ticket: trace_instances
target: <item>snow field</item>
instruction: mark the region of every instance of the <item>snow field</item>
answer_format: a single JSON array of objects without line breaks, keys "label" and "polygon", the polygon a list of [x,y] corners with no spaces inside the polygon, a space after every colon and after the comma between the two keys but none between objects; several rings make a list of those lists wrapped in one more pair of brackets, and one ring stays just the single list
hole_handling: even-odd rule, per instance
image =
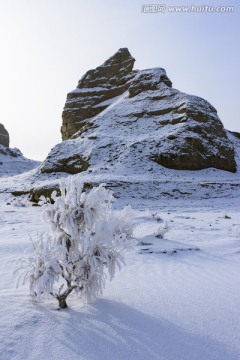
[{"label": "snow field", "polygon": [[[70,309],[58,311],[56,303],[54,299],[44,303],[35,303],[27,295],[27,286],[15,289],[14,264],[7,262],[12,258],[18,258],[29,244],[29,235],[34,235],[38,231],[49,231],[41,219],[41,207],[5,205],[7,201],[1,202],[0,213],[0,246],[1,252],[0,271],[1,275],[0,286],[1,307],[0,312],[1,325],[0,338],[0,348],[1,360],[15,360],[82,359],[86,360],[117,359],[156,359],[185,360],[206,359],[231,360],[240,358],[240,311],[239,307],[240,285],[239,271],[240,255],[240,237],[237,230],[240,223],[238,199],[225,200],[224,203],[218,199],[209,201],[177,201],[133,203],[135,220],[139,224],[134,233],[136,241],[126,259],[127,264],[107,286],[102,297],[91,304],[80,304],[73,295],[69,300]],[[163,239],[155,237],[156,230],[167,222],[169,229]],[[158,220],[152,215],[157,213]]]}]

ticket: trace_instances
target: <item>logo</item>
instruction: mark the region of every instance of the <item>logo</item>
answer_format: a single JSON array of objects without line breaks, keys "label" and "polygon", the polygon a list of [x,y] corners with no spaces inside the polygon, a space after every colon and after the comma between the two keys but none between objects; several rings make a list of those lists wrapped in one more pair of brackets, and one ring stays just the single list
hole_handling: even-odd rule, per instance
[{"label": "logo", "polygon": [[141,10],[144,13],[164,13],[166,10],[166,5],[162,4],[144,4],[146,5],[142,5]]}]

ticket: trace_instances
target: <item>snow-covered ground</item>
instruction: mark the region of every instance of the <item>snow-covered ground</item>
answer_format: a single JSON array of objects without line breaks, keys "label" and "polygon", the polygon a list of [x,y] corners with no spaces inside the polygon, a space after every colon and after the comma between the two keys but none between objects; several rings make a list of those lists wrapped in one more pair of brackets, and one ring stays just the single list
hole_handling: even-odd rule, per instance
[{"label": "snow-covered ground", "polygon": [[[134,232],[136,243],[126,257],[126,265],[107,286],[102,297],[91,304],[80,304],[73,295],[68,301],[69,309],[58,311],[56,299],[43,303],[35,303],[28,295],[28,286],[15,289],[14,263],[8,261],[19,258],[30,244],[30,235],[49,230],[41,220],[42,208],[26,202],[26,196],[16,196],[16,192],[23,193],[32,188],[55,187],[66,173],[41,174],[38,168],[16,176],[1,177],[0,186],[0,360],[113,360],[146,360],[150,359],[183,360],[240,360],[240,275],[240,178],[239,174],[240,158],[239,142],[231,135],[232,142],[236,142],[236,156],[238,171],[234,173],[212,169],[197,171],[178,171],[155,166],[154,172],[135,171],[131,169],[112,172],[101,170],[81,174],[82,181],[93,183],[105,182],[113,189],[117,197],[116,207],[121,208],[128,203],[133,206],[135,220],[138,224]],[[163,239],[154,235],[161,233],[167,222],[168,229]]]},{"label": "snow-covered ground", "polygon": [[[25,249],[30,244],[29,235],[34,235],[38,231],[49,231],[41,220],[42,207],[21,206],[21,198],[17,198],[7,205],[9,194],[2,194],[0,198],[0,300],[0,359],[5,360],[56,360],[60,359],[71,360],[165,359],[172,360],[231,360],[240,358],[240,278],[239,274],[240,260],[240,211],[239,198],[218,198],[206,199],[168,198],[160,200],[118,199],[118,207],[129,202],[133,204],[135,220],[138,224],[134,233],[137,242],[127,256],[127,264],[107,286],[102,297],[91,304],[85,305],[79,304],[74,295],[69,300],[70,309],[58,311],[55,299],[45,303],[34,303],[27,295],[27,286],[15,289],[14,265],[8,260],[20,257]],[[161,240],[155,236],[167,221],[169,230]]]}]

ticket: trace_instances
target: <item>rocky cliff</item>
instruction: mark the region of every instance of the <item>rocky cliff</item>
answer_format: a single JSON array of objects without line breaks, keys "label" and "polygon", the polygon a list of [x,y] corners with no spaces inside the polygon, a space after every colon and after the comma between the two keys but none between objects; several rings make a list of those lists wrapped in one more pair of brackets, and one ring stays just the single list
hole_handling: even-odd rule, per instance
[{"label": "rocky cliff", "polygon": [[180,170],[199,170],[211,167],[232,172],[236,171],[234,147],[218,116],[215,108],[205,100],[199,97],[186,94],[174,88],[164,69],[160,68],[133,71],[134,60],[127,49],[121,49],[102,65],[93,70],[88,71],[80,80],[76,89],[68,94],[63,113],[63,124],[61,130],[64,141],[54,147],[41,167],[41,173],[54,172],[65,172],[73,174],[83,171],[95,173],[101,171],[109,173],[127,174],[136,173],[156,172],[159,166]]},{"label": "rocky cliff", "polygon": [[0,145],[5,145],[3,146],[9,147],[9,134],[7,130],[5,129],[4,125],[0,124]]}]

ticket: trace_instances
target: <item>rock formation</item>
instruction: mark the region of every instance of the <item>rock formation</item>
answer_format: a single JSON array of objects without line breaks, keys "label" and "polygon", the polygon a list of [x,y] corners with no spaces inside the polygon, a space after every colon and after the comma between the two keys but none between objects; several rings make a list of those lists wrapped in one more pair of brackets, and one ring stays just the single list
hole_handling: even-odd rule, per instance
[{"label": "rock formation", "polygon": [[135,60],[126,48],[122,48],[102,65],[93,70],[89,70],[80,80],[76,89],[71,92],[67,95],[67,100],[63,112],[63,124],[61,130],[63,140],[69,139],[69,138],[80,130],[80,134],[84,126],[88,127],[88,123],[86,120],[95,116],[101,112],[113,102],[116,97],[124,93],[128,89],[130,82],[135,74],[132,70]]},{"label": "rock formation", "polygon": [[205,100],[199,97],[185,94],[174,88],[164,69],[160,68],[132,71],[134,60],[127,49],[121,49],[97,69],[88,71],[79,81],[77,89],[68,94],[63,114],[62,136],[65,141],[55,146],[41,167],[41,172],[55,172],[62,171],[70,173],[77,173],[83,171],[96,172],[103,171],[111,173],[129,174],[134,173],[143,174],[147,171],[156,172],[159,165],[172,169],[183,170],[198,170],[211,167],[232,172],[236,172],[236,164],[234,156],[234,148],[218,116],[215,108]]},{"label": "rock formation", "polygon": [[5,129],[4,125],[0,124],[0,145],[5,145],[3,146],[9,147],[9,134],[7,130]]}]

